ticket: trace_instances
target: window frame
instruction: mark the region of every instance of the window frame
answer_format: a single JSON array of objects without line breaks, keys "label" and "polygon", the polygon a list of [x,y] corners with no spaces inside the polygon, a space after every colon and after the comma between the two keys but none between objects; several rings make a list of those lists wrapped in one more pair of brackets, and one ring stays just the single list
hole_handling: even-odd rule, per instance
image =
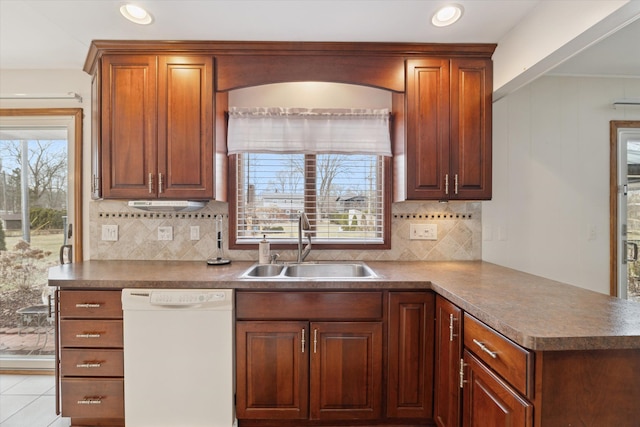
[{"label": "window frame", "polygon": [[[383,224],[383,241],[379,243],[356,243],[352,241],[343,243],[335,242],[329,243],[313,242],[313,248],[321,250],[347,250],[351,249],[364,250],[382,250],[391,248],[391,212],[393,164],[392,157],[383,157],[384,172],[382,177],[383,183],[383,206],[384,212],[382,220]],[[233,154],[229,156],[228,192],[229,196],[229,249],[238,250],[256,250],[259,242],[251,243],[239,243],[237,237],[237,191],[237,155]],[[308,174],[305,178],[304,193],[305,201],[315,201],[316,196],[315,183]],[[297,249],[297,243],[286,243],[271,241],[271,248],[279,250]],[[308,167],[307,160],[305,160],[305,167]]]}]

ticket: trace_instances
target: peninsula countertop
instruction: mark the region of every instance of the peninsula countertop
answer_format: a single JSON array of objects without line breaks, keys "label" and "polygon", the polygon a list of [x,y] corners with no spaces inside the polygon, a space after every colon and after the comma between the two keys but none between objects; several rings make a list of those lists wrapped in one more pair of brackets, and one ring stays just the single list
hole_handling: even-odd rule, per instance
[{"label": "peninsula countertop", "polygon": [[292,280],[278,281],[267,279],[241,279],[240,275],[254,263],[235,261],[225,266],[209,266],[203,261],[87,261],[81,263],[60,265],[49,269],[49,285],[63,289],[80,290],[136,288],[218,288],[269,290],[306,290],[387,289],[392,290],[431,289],[523,347],[536,351],[620,349],[640,349],[640,303],[623,300],[555,281],[481,261],[455,262],[365,262],[380,276],[375,279]]}]

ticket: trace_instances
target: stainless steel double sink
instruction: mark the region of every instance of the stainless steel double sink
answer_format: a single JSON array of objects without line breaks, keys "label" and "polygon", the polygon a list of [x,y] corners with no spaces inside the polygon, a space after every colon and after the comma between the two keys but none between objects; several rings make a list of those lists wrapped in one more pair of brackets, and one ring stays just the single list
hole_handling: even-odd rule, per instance
[{"label": "stainless steel double sink", "polygon": [[369,266],[364,263],[312,262],[306,262],[304,263],[280,264],[256,264],[252,266],[239,277],[242,279],[270,279],[287,280],[304,279],[308,280],[329,279],[371,279],[379,277]]}]

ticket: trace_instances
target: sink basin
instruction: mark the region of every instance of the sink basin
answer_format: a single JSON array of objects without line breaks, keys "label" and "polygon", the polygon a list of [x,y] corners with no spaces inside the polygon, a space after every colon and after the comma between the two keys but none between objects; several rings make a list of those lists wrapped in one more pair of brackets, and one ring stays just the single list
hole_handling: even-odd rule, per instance
[{"label": "sink basin", "polygon": [[253,266],[243,274],[243,276],[260,278],[271,277],[277,276],[284,270],[285,266],[280,264],[259,264]]},{"label": "sink basin", "polygon": [[327,279],[365,279],[378,277],[370,267],[363,263],[324,263],[279,264],[256,264],[252,266],[240,276],[240,278],[259,279],[299,280],[302,279],[308,280]]},{"label": "sink basin", "polygon": [[375,273],[367,266],[363,264],[320,263],[316,264],[296,264],[288,266],[284,273],[285,277],[316,278],[359,278],[376,277]]}]

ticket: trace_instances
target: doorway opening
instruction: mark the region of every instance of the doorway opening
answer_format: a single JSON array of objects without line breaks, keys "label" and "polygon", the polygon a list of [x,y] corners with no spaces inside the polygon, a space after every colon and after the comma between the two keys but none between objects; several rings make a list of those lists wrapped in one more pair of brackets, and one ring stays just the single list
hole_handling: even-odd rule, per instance
[{"label": "doorway opening", "polygon": [[51,290],[47,284],[48,268],[61,262],[73,262],[82,260],[81,188],[82,130],[82,109],[0,109],[0,269],[3,279],[0,285],[0,298],[3,302],[0,314],[0,370],[49,369],[53,368],[54,348],[54,310]]},{"label": "doorway opening", "polygon": [[611,282],[610,287],[611,295],[630,300],[640,301],[640,256],[639,252],[640,244],[640,121],[612,121],[610,128],[611,169],[610,200],[611,224],[610,228],[611,242],[610,251],[611,257]]}]

